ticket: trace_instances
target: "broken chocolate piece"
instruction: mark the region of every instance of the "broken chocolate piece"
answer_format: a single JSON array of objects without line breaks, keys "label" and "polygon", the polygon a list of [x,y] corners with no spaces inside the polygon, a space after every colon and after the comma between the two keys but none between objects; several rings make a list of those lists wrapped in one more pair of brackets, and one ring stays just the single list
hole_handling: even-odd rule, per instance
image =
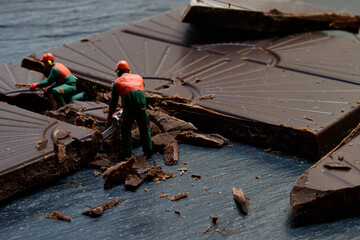
[{"label": "broken chocolate piece", "polygon": [[140,173],[140,176],[145,179],[148,178],[153,181],[166,180],[166,179],[175,177],[174,173],[166,172],[163,171],[161,166],[150,166],[146,169],[148,170],[144,173]]},{"label": "broken chocolate piece", "polygon": [[67,221],[67,222],[71,222],[72,218],[71,220],[71,217],[68,217],[56,211],[52,211],[54,212],[51,214],[46,214],[46,217],[49,218],[60,220]]},{"label": "broken chocolate piece", "polygon": [[183,121],[183,120],[176,118],[165,113],[160,110],[157,111],[151,110],[149,108],[148,112],[151,119],[151,120],[155,122],[157,126],[159,126],[162,131],[167,132],[176,131],[197,130],[197,129],[192,123]]},{"label": "broken chocolate piece", "polygon": [[225,138],[219,136],[214,134],[203,134],[195,133],[191,131],[180,132],[175,138],[183,143],[185,143],[190,144],[198,146],[209,147],[215,147],[219,148],[225,144]]},{"label": "broken chocolate piece", "polygon": [[184,192],[186,193],[181,193],[177,195],[172,197],[171,200],[172,201],[176,201],[180,199],[185,198],[188,196],[189,192]]},{"label": "broken chocolate piece", "polygon": [[134,173],[129,174],[127,178],[126,177],[125,185],[126,187],[131,189],[134,188],[138,187],[144,180],[145,179],[141,177],[137,172],[132,172]]},{"label": "broken chocolate piece", "polygon": [[134,169],[139,169],[137,170],[146,169],[147,165],[146,158],[146,156],[136,156],[135,158],[136,160],[132,167]]},{"label": "broken chocolate piece", "polygon": [[81,213],[83,214],[92,217],[100,217],[103,213],[104,211],[109,209],[113,207],[115,205],[121,200],[120,197],[117,197],[112,200],[108,202],[94,207],[87,210]]},{"label": "broken chocolate piece", "polygon": [[335,162],[326,162],[325,164],[324,162],[324,167],[331,169],[347,170],[350,170],[351,168],[351,167],[343,163]]},{"label": "broken chocolate piece", "polygon": [[152,140],[153,148],[158,149],[162,149],[168,145],[175,141],[176,136],[181,132],[178,131],[172,131],[174,132],[169,132],[161,133],[157,135],[152,137]]},{"label": "broken chocolate piece", "polygon": [[218,217],[212,216],[210,214],[210,217],[212,220],[214,224],[216,224],[218,220]]},{"label": "broken chocolate piece", "polygon": [[228,0],[220,2],[208,0],[191,0],[189,6],[184,12],[182,20],[184,22],[193,23],[232,28],[265,32],[297,32],[339,29],[346,30],[357,34],[360,26],[360,16],[336,12],[335,10],[325,9],[312,5],[294,1],[273,1],[259,0],[255,1],[247,0]]},{"label": "broken chocolate piece", "polygon": [[248,209],[250,198],[245,195],[241,188],[239,189],[233,188],[233,196],[236,203],[240,209],[242,213],[244,213],[246,216],[248,213]]},{"label": "broken chocolate piece", "polygon": [[172,165],[176,165],[176,164],[179,159],[179,155],[178,157],[179,151],[179,149],[177,141],[173,141],[173,142],[169,144],[164,147],[164,152],[163,156],[165,165],[171,166]]},{"label": "broken chocolate piece", "polygon": [[204,233],[209,232],[212,228],[211,224],[210,226],[209,226],[203,231]]},{"label": "broken chocolate piece", "polygon": [[160,194],[159,197],[160,198],[166,197],[170,194],[167,193],[165,194]]},{"label": "broken chocolate piece", "polygon": [[[290,195],[290,202],[292,209],[292,214],[297,226],[332,221],[340,218],[356,216],[360,213],[360,208],[359,204],[360,198],[360,166],[358,161],[360,154],[360,148],[355,148],[348,144],[360,146],[360,133],[358,128],[357,131],[350,134],[352,137],[348,139],[339,148],[319,161],[314,165],[303,173],[296,181]],[[335,156],[344,156],[340,163],[336,158],[332,159],[331,154]]]},{"label": "broken chocolate piece", "polygon": [[132,157],[125,162],[123,162],[119,163],[115,166],[109,168],[103,173],[103,177],[105,178],[104,184],[104,188],[107,189],[119,184],[123,183],[132,171],[132,167],[136,160],[135,157]]},{"label": "broken chocolate piece", "polygon": [[55,111],[46,111],[44,115],[55,118],[62,121],[77,125],[78,126],[83,126],[89,128],[97,129],[102,132],[106,129],[106,121],[107,113],[104,112],[104,108],[106,108],[108,104],[97,102],[89,102],[75,101],[60,108]]},{"label": "broken chocolate piece", "polygon": [[[98,149],[96,141],[93,137],[94,131],[89,129],[85,129],[61,122],[51,118],[0,102],[0,127],[3,137],[0,138],[0,145],[9,151],[0,151],[0,203],[3,201],[32,188],[45,184],[80,168],[84,162],[93,160]],[[70,135],[63,139],[55,141],[54,134],[58,130],[66,130],[71,131]],[[40,152],[37,148],[39,141],[43,141],[44,139],[48,139],[48,143]],[[13,140],[16,136],[16,141]],[[81,146],[82,150],[78,147]]]}]

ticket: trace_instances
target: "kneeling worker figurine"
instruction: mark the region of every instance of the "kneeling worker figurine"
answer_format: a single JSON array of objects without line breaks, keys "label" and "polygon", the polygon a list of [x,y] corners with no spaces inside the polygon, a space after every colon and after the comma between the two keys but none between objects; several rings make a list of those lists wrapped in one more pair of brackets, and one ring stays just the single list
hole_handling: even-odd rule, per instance
[{"label": "kneeling worker figurine", "polygon": [[84,100],[84,93],[77,93],[76,85],[77,79],[70,71],[67,67],[60,63],[54,63],[54,57],[52,53],[45,53],[42,57],[40,61],[44,64],[45,70],[50,71],[48,78],[38,83],[34,83],[30,86],[30,90],[34,90],[39,87],[39,88],[48,87],[45,91],[47,93],[52,94],[54,98],[57,103],[58,108],[63,106],[73,101],[78,100]]},{"label": "kneeling worker figurine", "polygon": [[119,155],[119,159],[131,158],[132,152],[132,138],[131,131],[134,120],[136,120],[139,128],[142,147],[146,156],[150,157],[152,153],[152,146],[148,112],[146,110],[146,97],[143,78],[137,74],[131,74],[129,66],[126,61],[122,60],[117,65],[116,72],[118,77],[113,84],[110,102],[109,105],[109,111],[106,123],[111,124],[112,120],[112,116],[115,112],[120,95],[123,109],[121,120],[121,131],[122,135],[121,148]]}]

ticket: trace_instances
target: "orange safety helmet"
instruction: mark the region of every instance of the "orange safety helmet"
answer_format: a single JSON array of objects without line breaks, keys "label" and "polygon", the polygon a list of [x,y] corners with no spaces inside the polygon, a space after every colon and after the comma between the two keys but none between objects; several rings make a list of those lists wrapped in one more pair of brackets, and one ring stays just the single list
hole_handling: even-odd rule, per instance
[{"label": "orange safety helmet", "polygon": [[117,67],[115,71],[120,70],[129,70],[130,72],[130,68],[128,63],[126,62],[128,61],[122,60],[118,62]]},{"label": "orange safety helmet", "polygon": [[46,53],[44,54],[43,54],[42,58],[39,60],[42,62],[47,62],[49,61],[53,62],[54,61],[54,57],[52,53]]}]

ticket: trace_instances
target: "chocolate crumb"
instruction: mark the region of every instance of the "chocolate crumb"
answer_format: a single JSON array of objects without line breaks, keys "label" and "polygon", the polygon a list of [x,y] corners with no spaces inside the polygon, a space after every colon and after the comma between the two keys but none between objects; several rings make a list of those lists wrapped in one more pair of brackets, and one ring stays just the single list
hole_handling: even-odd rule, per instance
[{"label": "chocolate crumb", "polygon": [[71,217],[68,217],[56,211],[52,211],[54,212],[51,214],[46,214],[46,217],[49,218],[60,220],[66,221],[69,222],[71,221]]},{"label": "chocolate crumb", "polygon": [[185,192],[187,193],[182,193],[171,198],[171,201],[176,201],[180,199],[185,198],[188,196],[189,192]]},{"label": "chocolate crumb", "polygon": [[212,227],[211,225],[207,227],[203,232],[205,233],[210,231]]}]

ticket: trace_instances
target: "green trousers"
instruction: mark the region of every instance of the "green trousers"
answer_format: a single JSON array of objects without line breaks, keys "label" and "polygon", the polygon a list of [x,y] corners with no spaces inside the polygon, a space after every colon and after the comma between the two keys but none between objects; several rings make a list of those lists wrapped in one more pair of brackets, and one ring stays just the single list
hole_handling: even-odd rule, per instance
[{"label": "green trousers", "polygon": [[122,136],[122,142],[120,155],[126,158],[130,158],[132,154],[132,137],[131,133],[132,127],[135,119],[139,128],[142,146],[144,153],[148,156],[152,154],[152,146],[151,137],[148,114],[145,108],[133,107],[127,107],[123,109],[122,117],[123,121],[121,126]]},{"label": "green trousers", "polygon": [[62,85],[55,87],[52,90],[52,94],[56,101],[62,106],[64,106],[69,103],[76,100],[81,101],[83,100],[83,93],[77,93],[76,95],[76,86],[74,86],[66,84],[62,84]]}]

